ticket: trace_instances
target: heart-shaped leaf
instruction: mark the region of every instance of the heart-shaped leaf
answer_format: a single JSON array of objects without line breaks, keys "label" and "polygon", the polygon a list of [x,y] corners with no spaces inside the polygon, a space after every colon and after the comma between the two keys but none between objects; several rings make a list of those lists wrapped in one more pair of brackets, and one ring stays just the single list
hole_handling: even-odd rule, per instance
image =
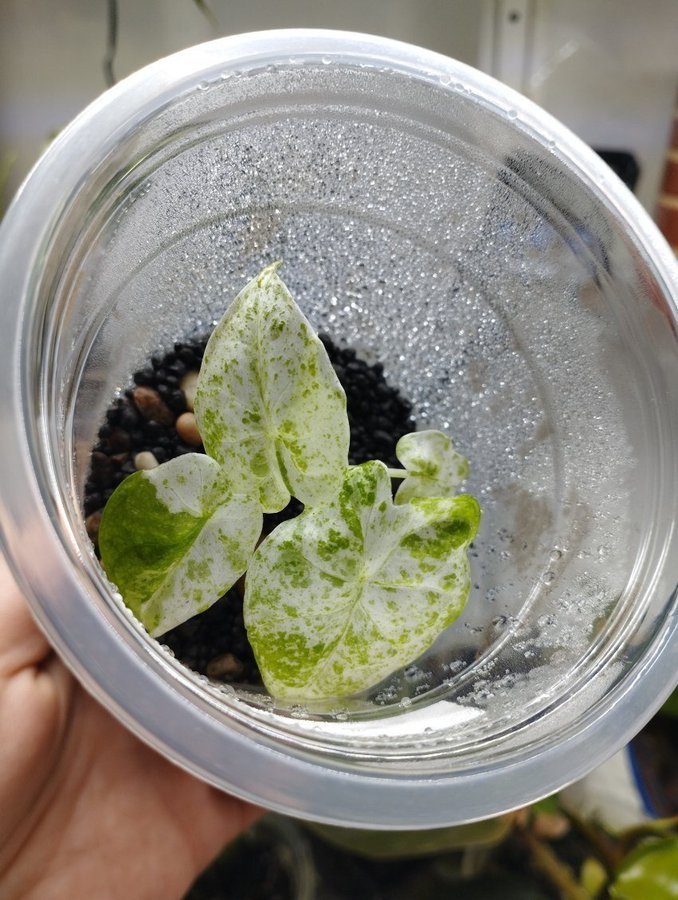
[{"label": "heart-shaped leaf", "polygon": [[469,473],[469,465],[465,457],[456,451],[450,438],[441,431],[429,430],[404,435],[396,444],[396,456],[407,471],[407,477],[403,480],[396,493],[396,504],[407,503],[416,497],[444,497],[452,494]]},{"label": "heart-shaped leaf", "polygon": [[235,482],[246,487],[251,485],[258,491],[264,512],[275,512],[286,506],[291,494],[310,507],[336,491],[348,464],[349,431],[345,395],[324,348],[276,273],[278,264],[269,265],[242,290],[215,329],[207,345],[195,401],[195,414],[207,453],[228,467]]},{"label": "heart-shaped leaf", "polygon": [[186,454],[151,470],[136,472],[120,484],[105,507],[99,532],[99,544],[102,560],[108,576],[117,586],[127,605],[154,636],[162,634],[212,605],[246,570],[261,533],[263,519],[258,498],[236,493],[228,474],[216,461],[202,454]]},{"label": "heart-shaped leaf", "polygon": [[477,529],[480,514],[477,502],[472,496],[415,499],[406,505],[393,505],[388,470],[382,462],[372,461],[349,469],[340,492],[324,505],[304,511],[298,518],[280,525],[262,542],[255,554],[246,579],[245,620],[249,638],[269,691],[278,698],[300,700],[340,697],[365,690],[420,655],[460,613],[469,594],[470,578],[466,550]]},{"label": "heart-shaped leaf", "polygon": [[641,843],[621,863],[615,879],[609,889],[609,896],[615,900],[674,900],[678,894],[678,837],[672,836],[662,840],[650,839]]}]

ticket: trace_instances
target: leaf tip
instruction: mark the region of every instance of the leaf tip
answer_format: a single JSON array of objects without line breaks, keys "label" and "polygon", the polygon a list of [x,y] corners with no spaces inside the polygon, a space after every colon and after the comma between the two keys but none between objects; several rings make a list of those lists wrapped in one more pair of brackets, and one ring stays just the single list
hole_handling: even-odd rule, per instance
[{"label": "leaf tip", "polygon": [[279,268],[283,265],[283,259],[278,259],[263,268],[257,278],[257,286],[261,288],[265,285],[270,278],[276,274]]}]

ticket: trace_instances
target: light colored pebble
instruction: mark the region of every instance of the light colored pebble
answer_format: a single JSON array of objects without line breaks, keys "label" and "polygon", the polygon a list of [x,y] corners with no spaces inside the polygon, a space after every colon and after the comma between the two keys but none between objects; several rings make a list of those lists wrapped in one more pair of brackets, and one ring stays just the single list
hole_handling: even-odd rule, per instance
[{"label": "light colored pebble", "polygon": [[214,658],[207,664],[206,673],[210,678],[218,679],[238,677],[243,672],[244,666],[240,659],[231,653],[227,652]]},{"label": "light colored pebble", "polygon": [[97,510],[86,517],[85,522],[87,533],[90,538],[93,542],[97,539],[99,527],[102,516],[102,510]]},{"label": "light colored pebble", "polygon": [[144,419],[156,421],[163,425],[169,426],[173,424],[175,417],[172,412],[162,399],[159,393],[153,389],[147,386],[138,386],[133,391],[132,397],[135,405]]},{"label": "light colored pebble", "polygon": [[149,451],[143,451],[136,454],[134,458],[134,465],[137,470],[151,470],[159,465],[158,461],[153,453]]},{"label": "light colored pebble", "polygon": [[175,425],[176,430],[182,441],[192,446],[198,446],[202,443],[202,439],[198,429],[196,419],[193,412],[185,412],[177,418]]},{"label": "light colored pebble", "polygon": [[197,388],[198,376],[198,372],[194,371],[188,371],[183,377],[180,383],[180,387],[184,394],[188,410],[192,412],[194,409],[194,405]]}]

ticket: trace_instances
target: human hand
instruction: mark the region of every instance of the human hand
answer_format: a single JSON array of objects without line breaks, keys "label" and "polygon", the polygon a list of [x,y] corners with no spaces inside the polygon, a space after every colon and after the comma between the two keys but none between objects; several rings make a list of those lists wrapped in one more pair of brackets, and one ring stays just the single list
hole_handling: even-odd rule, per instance
[{"label": "human hand", "polygon": [[135,898],[181,897],[219,849],[251,824],[262,811],[210,787],[171,764],[132,735],[85,692],[48,645],[33,620],[24,601],[0,557],[0,844],[0,895],[6,900],[59,900],[63,898]]}]

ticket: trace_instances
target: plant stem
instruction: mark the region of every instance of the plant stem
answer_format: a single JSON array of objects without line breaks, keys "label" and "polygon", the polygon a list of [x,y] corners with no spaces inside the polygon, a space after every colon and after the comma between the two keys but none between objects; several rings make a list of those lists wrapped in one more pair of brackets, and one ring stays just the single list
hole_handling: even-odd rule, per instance
[{"label": "plant stem", "polygon": [[678,816],[673,816],[668,818],[658,819],[639,824],[626,829],[617,835],[619,842],[619,846],[620,854],[625,855],[633,849],[634,845],[645,837],[652,836],[658,836],[663,837],[670,836],[671,832],[678,829]]},{"label": "plant stem", "polygon": [[621,863],[624,854],[609,835],[592,823],[572,813],[568,813],[568,817],[573,825],[592,846],[610,875],[614,873],[617,867]]},{"label": "plant stem", "polygon": [[390,466],[387,470],[390,478],[395,479],[404,479],[408,474],[407,470],[402,469],[390,468]]},{"label": "plant stem", "polygon": [[590,900],[590,894],[578,882],[570,867],[561,861],[551,848],[539,840],[528,830],[523,830],[519,835],[525,844],[535,868],[545,876],[565,900]]}]

